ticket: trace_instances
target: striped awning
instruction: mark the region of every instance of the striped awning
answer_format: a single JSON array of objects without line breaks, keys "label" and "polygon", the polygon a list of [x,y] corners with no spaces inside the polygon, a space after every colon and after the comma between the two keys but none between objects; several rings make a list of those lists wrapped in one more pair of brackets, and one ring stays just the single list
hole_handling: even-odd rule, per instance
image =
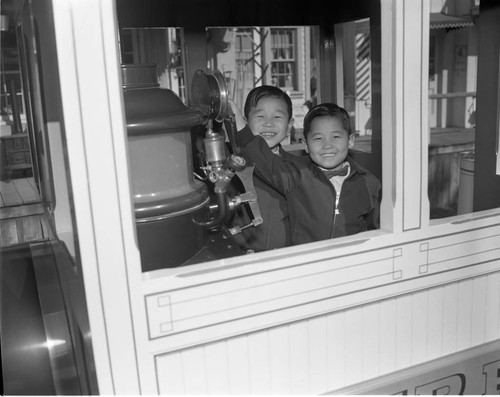
[{"label": "striped awning", "polygon": [[473,21],[468,17],[460,17],[448,15],[441,13],[430,13],[430,29],[438,29],[442,28],[451,29],[470,27],[474,25]]}]

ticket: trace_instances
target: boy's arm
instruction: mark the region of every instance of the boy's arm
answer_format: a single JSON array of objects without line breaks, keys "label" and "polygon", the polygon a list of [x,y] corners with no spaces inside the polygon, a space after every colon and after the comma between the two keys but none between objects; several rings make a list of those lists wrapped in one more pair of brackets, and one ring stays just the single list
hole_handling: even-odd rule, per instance
[{"label": "boy's arm", "polygon": [[253,135],[238,107],[234,102],[229,101],[235,117],[236,126],[238,131],[236,135],[237,144],[241,147],[244,155],[254,163],[256,173],[264,180],[284,195],[294,186],[294,177],[298,173],[292,162],[287,162],[281,157],[273,154],[267,143],[262,137]]},{"label": "boy's arm", "polygon": [[380,213],[381,191],[381,185],[377,178],[373,177],[374,178],[368,178],[368,187],[373,205],[373,209],[368,215],[366,219],[367,230],[380,229]]},{"label": "boy's arm", "polygon": [[237,130],[238,131],[242,130],[247,124],[245,119],[240,109],[233,100],[228,100],[229,103],[232,111],[235,117],[236,126]]}]

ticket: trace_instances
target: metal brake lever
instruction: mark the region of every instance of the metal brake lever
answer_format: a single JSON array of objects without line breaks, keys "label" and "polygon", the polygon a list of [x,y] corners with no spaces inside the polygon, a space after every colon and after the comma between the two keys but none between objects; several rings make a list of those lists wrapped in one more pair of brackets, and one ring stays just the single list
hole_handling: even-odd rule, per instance
[{"label": "metal brake lever", "polygon": [[236,226],[229,229],[230,233],[234,235],[239,233],[243,230],[250,227],[255,227],[263,223],[263,221],[255,192],[255,187],[253,181],[253,172],[255,167],[253,165],[249,165],[241,171],[237,171],[236,173],[240,179],[243,184],[245,188],[246,193],[241,194],[240,197],[241,202],[247,202],[252,212],[253,218],[251,222],[247,225],[243,226]]}]

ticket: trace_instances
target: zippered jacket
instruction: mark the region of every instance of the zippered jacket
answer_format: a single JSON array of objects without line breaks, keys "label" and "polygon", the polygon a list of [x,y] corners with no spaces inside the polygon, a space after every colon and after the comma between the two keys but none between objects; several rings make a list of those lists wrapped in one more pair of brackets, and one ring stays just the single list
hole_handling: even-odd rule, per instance
[{"label": "zippered jacket", "polygon": [[242,147],[244,155],[250,159],[255,165],[255,173],[278,191],[285,196],[288,208],[292,245],[300,244],[337,237],[355,234],[361,232],[379,228],[381,185],[378,179],[368,171],[354,162],[350,157],[346,159],[350,164],[350,173],[346,178],[343,183],[337,206],[336,205],[337,194],[332,184],[315,163],[307,156],[298,156],[292,161],[288,161],[281,157],[274,155],[263,138],[259,136],[254,136],[251,129],[247,126],[236,134],[238,144]]}]

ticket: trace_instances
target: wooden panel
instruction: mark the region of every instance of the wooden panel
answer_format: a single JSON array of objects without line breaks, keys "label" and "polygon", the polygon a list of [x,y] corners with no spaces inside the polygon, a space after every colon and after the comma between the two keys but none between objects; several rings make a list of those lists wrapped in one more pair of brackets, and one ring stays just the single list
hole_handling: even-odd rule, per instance
[{"label": "wooden panel", "polygon": [[428,296],[427,305],[428,316],[427,327],[427,334],[428,334],[426,350],[429,358],[432,359],[438,357],[442,354],[442,347],[443,339],[442,341],[443,327],[443,288],[436,288],[429,291],[427,295]]},{"label": "wooden panel", "polygon": [[184,380],[184,376],[189,377],[190,373],[187,368],[183,368],[182,363],[182,352],[178,352],[170,354],[158,356],[156,359],[157,369],[157,377],[159,385],[159,393],[167,395],[178,395],[185,394]]},{"label": "wooden panel", "polygon": [[442,345],[442,354],[444,355],[452,353],[458,350],[457,349],[458,309],[459,289],[457,283],[454,283],[443,289],[443,317],[442,321],[443,325],[442,333],[441,337],[443,342]]},{"label": "wooden panel", "polygon": [[328,370],[329,375],[328,380],[328,389],[331,390],[340,387],[344,384],[345,374],[345,367],[343,358],[346,354],[346,346],[345,339],[346,339],[344,323],[345,323],[345,311],[330,314],[326,319],[327,333],[327,337],[325,345],[325,351],[327,356]]},{"label": "wooden panel", "polygon": [[264,394],[269,392],[271,383],[270,362],[269,357],[272,353],[269,348],[268,337],[268,332],[266,329],[265,331],[256,333],[253,337],[247,339],[248,343],[249,366],[250,394]]},{"label": "wooden panel", "polygon": [[22,230],[22,238],[20,235],[20,240],[27,242],[30,241],[40,240],[44,238],[42,230],[41,220],[39,216],[31,216],[29,217],[17,218],[18,226],[18,230]]},{"label": "wooden panel", "polygon": [[498,395],[498,376],[500,369],[500,339],[476,347],[414,366],[349,387],[334,391],[330,394],[346,396],[350,395],[382,395],[386,396],[399,395]]},{"label": "wooden panel", "polygon": [[6,178],[12,178],[14,170],[19,170],[31,173],[32,171],[31,157],[27,135],[28,134],[16,134],[0,137],[3,144],[2,147],[2,155],[5,159],[5,163],[3,165],[5,169]]},{"label": "wooden panel", "polygon": [[[480,222],[494,222],[496,217],[481,216],[473,220],[474,230],[462,221],[451,224],[454,232],[444,235],[437,229],[434,234],[416,231],[409,242],[396,241],[398,236],[390,236],[390,245],[374,250],[362,245],[335,250],[332,258],[308,256],[309,262],[293,257],[280,258],[268,263],[258,261],[243,268],[225,266],[223,279],[216,269],[205,267],[201,278],[197,272],[180,269],[167,285],[164,279],[145,282],[145,301],[168,295],[173,309],[171,318],[174,325],[177,320],[197,321],[200,328],[177,329],[168,336],[150,339],[152,350],[159,349],[167,356],[181,346],[202,350],[210,344],[212,354],[203,356],[207,367],[220,368],[226,361],[228,370],[212,383],[210,391],[228,384],[221,392],[240,393],[317,394],[399,370],[499,338],[500,322],[498,308],[500,301],[498,235],[500,231],[495,223],[486,227]],[[161,311],[154,305],[148,308],[148,315],[158,315],[158,322],[162,319]],[[189,368],[184,367],[184,379],[190,379]],[[343,249],[357,249],[346,255]]]},{"label": "wooden panel", "polygon": [[378,375],[379,369],[380,355],[385,353],[380,350],[380,337],[379,332],[381,319],[380,312],[380,305],[376,303],[374,304],[363,307],[363,324],[362,331],[363,335],[362,340],[363,350],[362,373],[364,378],[370,378]]},{"label": "wooden panel", "polygon": [[495,275],[488,277],[486,285],[487,296],[486,300],[485,317],[485,340],[491,340],[500,335],[500,294],[498,291],[498,287],[500,284],[500,274],[495,274]]},{"label": "wooden panel", "polygon": [[56,234],[55,234],[53,226],[51,224],[51,220],[50,222],[49,217],[47,214],[43,214],[43,215],[39,217],[41,223],[42,229],[42,231],[44,239],[52,239],[56,238]]},{"label": "wooden panel", "polygon": [[247,336],[231,339],[225,342],[227,350],[227,359],[229,382],[230,394],[250,394],[249,364],[248,361],[248,351]]},{"label": "wooden panel", "polygon": [[346,337],[345,341],[346,345],[346,354],[344,355],[345,371],[344,382],[353,383],[359,380],[362,375],[362,368],[363,346],[361,342],[363,339],[363,307],[356,307],[345,312],[345,333]]},{"label": "wooden panel", "polygon": [[308,361],[308,351],[309,339],[307,327],[307,322],[299,322],[288,328],[289,336],[290,362],[290,388],[293,393],[304,394],[310,394],[309,387],[309,371],[310,365]]},{"label": "wooden panel", "polygon": [[[423,363],[449,353],[455,353],[465,346],[470,347],[471,331],[477,327],[474,323],[491,324],[492,331],[487,339],[484,327],[480,325],[473,340],[479,345],[500,337],[498,306],[492,323],[488,323],[489,317],[494,309],[477,310],[477,314],[471,315],[471,311],[487,305],[487,299],[492,298],[498,303],[500,292],[500,272],[421,291],[304,320],[204,345],[163,355],[160,361],[182,366],[182,379],[193,381],[198,378],[200,385],[210,384],[206,391],[196,389],[198,393],[245,394],[310,394],[323,393],[365,380]],[[186,383],[181,389],[175,377],[181,376],[176,369],[161,378],[165,388],[160,392],[167,393],[191,390]],[[471,293],[480,288],[488,291],[474,300]],[[466,298],[474,301],[463,310]],[[193,364],[196,360],[206,367],[201,369],[199,364]],[[211,368],[223,368],[220,372]],[[175,358],[182,354],[182,359]]]},{"label": "wooden panel", "polygon": [[471,280],[466,280],[458,283],[458,299],[456,303],[458,307],[457,326],[456,332],[457,336],[457,349],[461,350],[469,348],[471,346],[472,326],[472,302],[474,298],[473,293],[473,286]]},{"label": "wooden panel", "polygon": [[328,339],[326,317],[322,316],[314,319],[308,320],[309,355],[303,359],[308,359],[309,363],[309,376],[311,388],[308,394],[315,394],[327,389],[328,385],[328,357],[325,353],[325,343]]},{"label": "wooden panel", "polygon": [[412,346],[410,342],[412,337],[411,320],[412,313],[411,312],[411,295],[396,297],[396,321],[395,325],[396,329],[396,367],[399,368],[406,367],[412,364],[411,355]]},{"label": "wooden panel", "polygon": [[[365,285],[384,280],[390,283],[393,279],[393,251],[380,250],[361,257],[356,265],[349,266],[349,262],[340,257],[336,262],[340,265],[333,268],[331,259],[317,262],[313,264],[308,263],[277,272],[265,271],[250,278],[238,278],[228,283],[220,282],[215,290],[211,284],[197,285],[195,291],[191,288],[178,289],[174,293],[154,294],[147,296],[150,331],[153,338],[197,327],[203,322],[211,323],[224,321],[235,316],[244,317],[261,310],[270,311],[276,308],[282,308],[287,304],[294,305],[298,297],[314,300],[319,300],[331,297],[333,293],[339,295],[355,287],[361,288]],[[163,296],[172,296],[171,303],[172,328],[162,330],[160,324],[166,321],[166,308],[158,306],[155,302]],[[296,282],[300,276],[301,282]]]},{"label": "wooden panel", "polygon": [[397,308],[395,299],[394,299],[379,303],[379,311],[381,320],[380,322],[378,335],[379,335],[380,354],[379,363],[379,373],[386,373],[394,371],[397,367],[396,366],[396,321]]},{"label": "wooden panel", "polygon": [[1,199],[0,204],[1,207],[14,206],[39,202],[40,198],[33,178],[21,178],[17,179],[12,179],[8,182],[0,181],[0,193]]},{"label": "wooden panel", "polygon": [[281,393],[286,394],[290,394],[290,383],[289,379],[290,373],[290,356],[288,332],[288,327],[284,326],[285,327],[276,327],[269,330],[269,347],[271,352],[270,357],[270,362],[269,366],[271,375],[270,393],[276,394]]},{"label": "wooden panel", "polygon": [[25,178],[28,183],[30,184],[33,189],[34,190],[38,192],[38,189],[35,181],[33,177],[28,177],[30,178]]},{"label": "wooden panel", "polygon": [[206,394],[206,364],[204,358],[204,353],[203,349],[188,349],[182,356],[182,368],[189,368],[189,377],[186,377],[186,373],[184,373],[184,394],[190,394],[201,395]]},{"label": "wooden panel", "polygon": [[[226,279],[217,280],[216,269],[206,268],[201,276],[179,268],[180,277],[171,277],[167,282],[149,284],[163,293],[151,293],[145,289],[147,303],[170,295],[170,307],[148,306],[148,317],[151,333],[157,332],[154,327],[168,320],[174,324],[173,332],[166,329],[162,338],[152,338],[163,351],[173,351],[179,346],[188,346],[244,333],[248,329],[257,330],[343,310],[355,305],[366,304],[399,295],[399,291],[416,294],[420,290],[448,284],[453,281],[476,276],[499,269],[497,241],[498,228],[491,226],[473,231],[459,232],[434,238],[426,235],[423,239],[366,252],[359,249],[355,254],[315,261],[312,257],[309,263],[275,269],[281,258],[271,263],[258,263],[239,269],[234,265],[234,274],[241,270],[240,277],[231,277],[230,268],[224,267]],[[394,339],[380,339],[380,349],[388,354],[381,357],[383,366],[399,366],[417,361],[432,345],[443,354],[457,350],[457,322],[455,286],[447,289],[438,308],[443,314],[442,327],[436,325],[439,318],[434,316],[430,318],[417,311],[419,318],[409,317],[414,305],[418,310],[431,304],[422,296],[416,296],[405,303],[407,296],[398,298],[395,308],[395,320],[389,315],[389,321],[394,321]],[[413,333],[419,337],[430,330],[443,333],[434,336],[432,341],[414,341],[419,347],[406,344],[407,338]],[[386,333],[390,332],[391,326],[382,324]],[[380,305],[380,310],[386,310],[384,305]],[[461,225],[453,225],[456,231]],[[397,273],[400,278],[392,279]],[[182,328],[185,321],[189,326]]]},{"label": "wooden panel", "polygon": [[229,394],[229,387],[228,368],[226,356],[226,347],[225,342],[221,344],[209,344],[204,348],[206,366],[207,388],[206,394],[221,394],[225,395]]},{"label": "wooden panel", "polygon": [[40,201],[40,198],[37,190],[35,190],[30,182],[25,177],[20,179],[16,179],[12,180],[18,192],[22,199],[23,204],[28,204]]},{"label": "wooden panel", "polygon": [[53,239],[54,235],[52,229],[49,225],[45,214],[40,214],[38,215],[24,216],[13,218],[0,219],[1,235],[1,245],[3,246],[15,244],[19,244],[25,242],[44,240]]},{"label": "wooden panel", "polygon": [[471,326],[471,345],[476,345],[484,340],[485,332],[485,315],[487,304],[487,279],[483,277],[479,277],[472,281],[472,294],[473,298],[472,303]]},{"label": "wooden panel", "polygon": [[16,219],[9,219],[0,221],[1,239],[1,246],[5,246],[13,244],[17,244],[19,242],[18,235],[17,224]]},{"label": "wooden panel", "polygon": [[16,206],[12,206],[0,208],[0,220],[20,217],[34,215],[40,215],[44,213],[44,209],[41,203],[36,203],[32,204],[22,205]]},{"label": "wooden panel", "polygon": [[22,199],[16,188],[14,183],[10,180],[9,182],[0,181],[0,194],[2,197],[5,206],[19,205],[23,203]]},{"label": "wooden panel", "polygon": [[427,324],[428,320],[429,308],[427,303],[428,297],[428,291],[414,293],[412,296],[411,309],[412,316],[411,321],[412,334],[411,359],[412,363],[418,363],[426,360],[427,354],[427,339],[428,335],[427,333],[428,329]]}]

